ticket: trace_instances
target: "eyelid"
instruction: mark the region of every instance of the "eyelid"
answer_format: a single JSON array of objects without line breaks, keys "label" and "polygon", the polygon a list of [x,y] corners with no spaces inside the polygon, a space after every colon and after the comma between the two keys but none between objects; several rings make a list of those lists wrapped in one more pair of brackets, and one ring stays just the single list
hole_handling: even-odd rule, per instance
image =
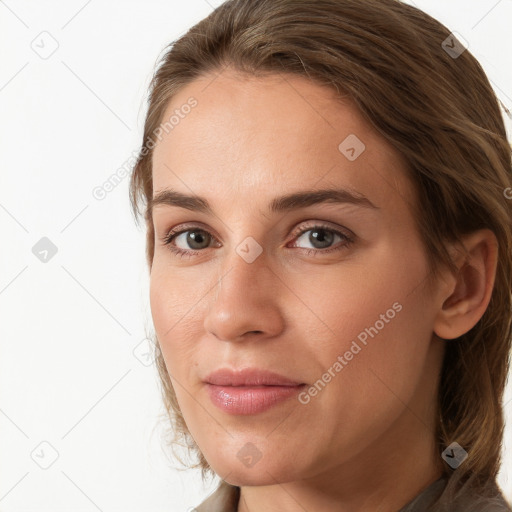
[{"label": "eyelid", "polygon": [[172,235],[178,235],[185,231],[191,231],[195,230],[199,231],[203,231],[207,233],[213,237],[213,238],[218,239],[217,235],[213,232],[213,230],[204,226],[201,222],[197,221],[189,221],[191,222],[180,223],[173,227],[165,230],[161,239],[169,238]]},{"label": "eyelid", "polygon": [[305,221],[305,223],[301,223],[296,229],[292,230],[292,236],[295,238],[301,235],[305,232],[310,230],[314,228],[320,228],[331,231],[339,233],[348,238],[354,238],[356,235],[346,228],[339,226],[335,226],[330,223],[326,221]]}]

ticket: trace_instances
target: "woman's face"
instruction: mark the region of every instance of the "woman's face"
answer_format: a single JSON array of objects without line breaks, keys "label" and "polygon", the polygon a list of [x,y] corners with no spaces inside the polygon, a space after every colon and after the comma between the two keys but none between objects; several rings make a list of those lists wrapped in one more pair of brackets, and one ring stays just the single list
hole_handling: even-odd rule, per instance
[{"label": "woman's face", "polygon": [[[433,333],[434,320],[442,302],[440,289],[427,290],[428,263],[410,211],[415,199],[401,156],[369,125],[351,102],[336,100],[331,90],[299,77],[287,75],[258,78],[240,77],[229,69],[217,76],[212,74],[199,79],[181,90],[169,106],[162,121],[178,116],[153,150],[153,198],[166,190],[201,198],[200,207],[190,199],[179,204],[169,194],[154,205],[155,249],[150,282],[150,302],[156,333],[188,429],[215,472],[235,485],[265,485],[319,476],[337,470],[355,478],[358,471],[382,473],[386,467],[403,457],[423,456],[433,446],[435,394],[444,345]],[[225,381],[209,378],[216,369],[269,371],[280,375],[289,382],[251,380],[256,374],[242,374],[239,382],[228,374]],[[167,246],[163,240],[171,229],[178,233]],[[333,191],[329,202],[314,192]],[[184,257],[171,252],[172,248],[184,251]],[[296,200],[286,198],[300,193]]]}]

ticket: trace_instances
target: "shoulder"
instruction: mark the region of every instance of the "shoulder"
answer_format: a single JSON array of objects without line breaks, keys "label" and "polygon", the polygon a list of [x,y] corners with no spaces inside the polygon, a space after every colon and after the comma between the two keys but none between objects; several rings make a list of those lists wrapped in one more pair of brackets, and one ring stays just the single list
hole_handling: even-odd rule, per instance
[{"label": "shoulder", "polygon": [[235,512],[237,511],[240,492],[240,488],[229,484],[222,480],[217,489],[205,500],[192,511],[195,512]]},{"label": "shoulder", "polygon": [[[500,489],[495,482],[491,482],[486,489],[486,495],[481,495],[468,488],[463,488],[455,497],[451,499],[452,487],[448,485],[445,479],[439,479],[422,492],[398,512],[512,512],[512,506],[505,499]],[[216,490],[205,500],[192,511],[194,512],[237,512],[240,493],[240,488],[221,481]]]},{"label": "shoulder", "polygon": [[483,495],[465,484],[455,493],[455,486],[450,484],[446,479],[440,479],[432,486],[417,497],[418,505],[422,497],[429,503],[429,507],[414,507],[416,500],[403,512],[422,512],[426,511],[431,512],[512,512],[511,504],[505,499],[499,487],[495,481],[490,481],[485,488]]}]

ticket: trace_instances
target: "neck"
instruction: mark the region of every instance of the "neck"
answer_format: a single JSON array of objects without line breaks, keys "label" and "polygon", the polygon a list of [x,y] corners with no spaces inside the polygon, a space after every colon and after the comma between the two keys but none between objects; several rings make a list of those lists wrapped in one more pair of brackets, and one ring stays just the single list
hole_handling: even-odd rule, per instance
[{"label": "neck", "polygon": [[407,436],[402,437],[403,442],[394,446],[394,452],[383,454],[372,446],[368,447],[367,456],[362,454],[354,460],[347,461],[342,465],[328,470],[311,478],[272,485],[241,487],[238,512],[296,512],[306,510],[320,510],[327,512],[397,512],[431,484],[441,477],[443,466],[432,436],[425,436],[425,428],[422,436],[411,439]]}]

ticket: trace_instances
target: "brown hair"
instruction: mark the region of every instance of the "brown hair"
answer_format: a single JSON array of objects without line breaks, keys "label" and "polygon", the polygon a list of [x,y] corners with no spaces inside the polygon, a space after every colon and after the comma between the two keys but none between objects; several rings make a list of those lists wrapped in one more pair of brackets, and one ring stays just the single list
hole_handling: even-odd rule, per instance
[{"label": "brown hair", "polygon": [[[496,235],[499,246],[497,273],[490,303],[482,318],[468,333],[447,343],[438,396],[438,417],[436,435],[439,453],[456,440],[470,455],[455,471],[445,464],[443,476],[449,477],[450,490],[468,482],[483,494],[487,485],[495,479],[501,463],[500,455],[504,426],[502,399],[510,362],[512,302],[512,239],[511,202],[506,191],[511,191],[511,152],[497,99],[481,66],[467,49],[457,56],[447,50],[445,40],[452,47],[457,44],[446,27],[420,10],[395,0],[230,0],[223,4],[169,46],[151,82],[143,142],[130,182],[130,198],[136,221],[141,213],[140,201],[147,205],[152,195],[152,142],[168,104],[176,93],[199,76],[220,72],[225,66],[256,76],[285,72],[303,76],[351,97],[363,115],[391,145],[406,158],[409,174],[420,200],[413,208],[417,226],[424,242],[433,279],[443,264],[456,271],[444,244],[481,228],[489,228]],[[161,382],[163,399],[175,442],[181,439],[196,453],[203,476],[214,473],[188,432],[161,354],[158,350],[157,365]],[[146,256],[151,269],[154,251],[154,234],[151,212],[146,208],[147,241]]]}]

